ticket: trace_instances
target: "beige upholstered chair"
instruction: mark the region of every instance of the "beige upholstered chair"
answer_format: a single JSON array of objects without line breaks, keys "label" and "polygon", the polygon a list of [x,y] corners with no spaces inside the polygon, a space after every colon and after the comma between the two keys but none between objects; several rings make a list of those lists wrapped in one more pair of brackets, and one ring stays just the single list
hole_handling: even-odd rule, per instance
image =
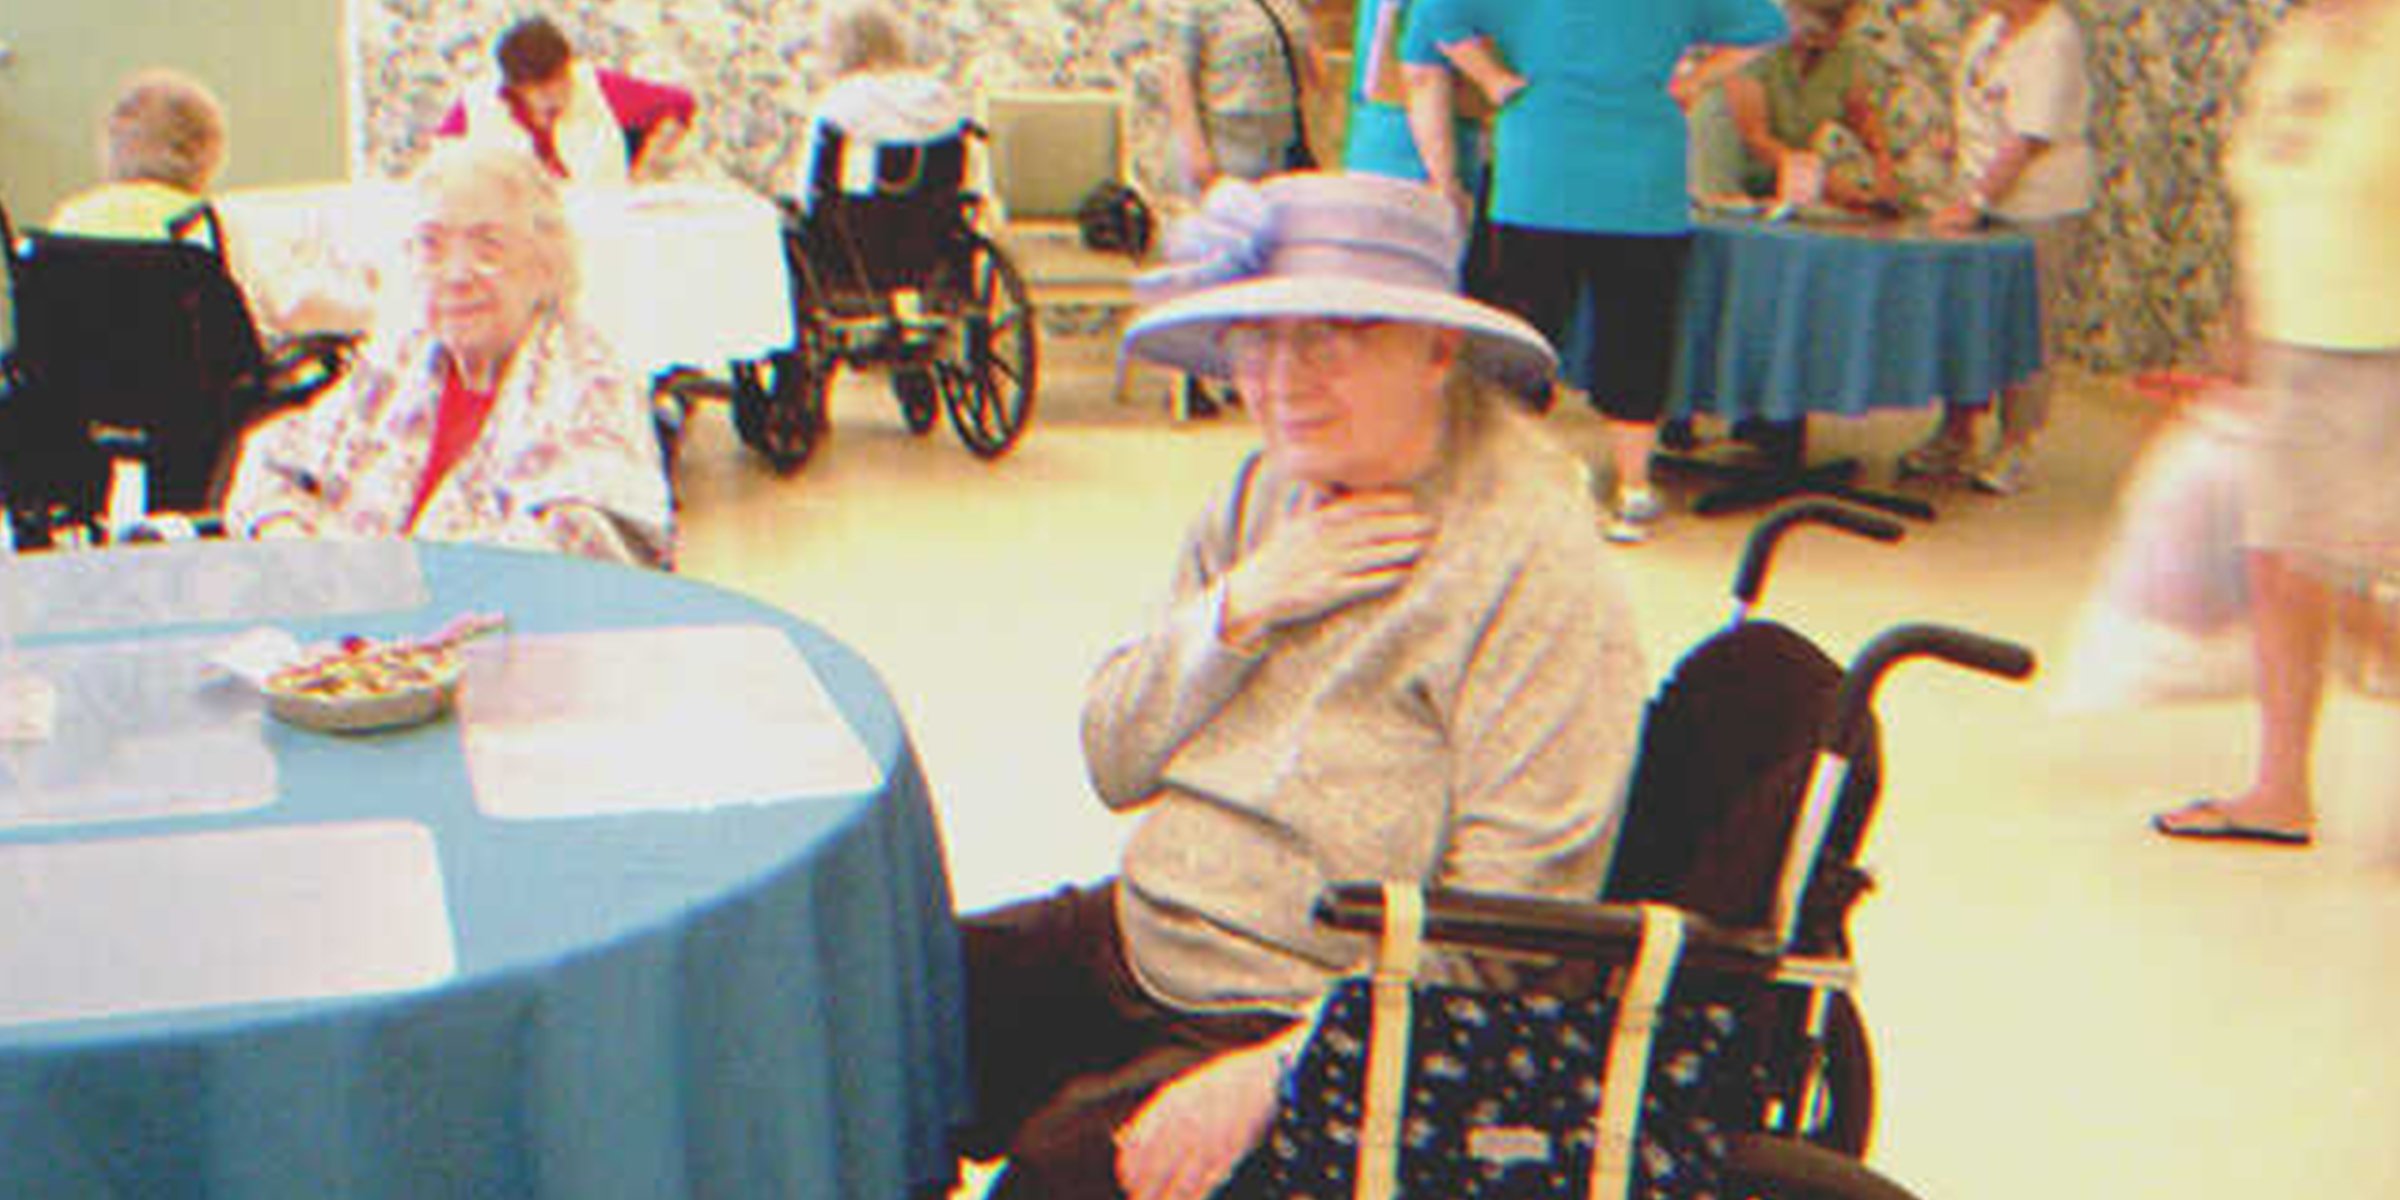
[{"label": "beige upholstered chair", "polygon": [[[1117,317],[1132,305],[1130,281],[1139,264],[1124,254],[1093,251],[1082,244],[1076,218],[1081,201],[1099,184],[1131,182],[1130,98],[1123,90],[1023,90],[986,92],[980,97],[978,120],[988,134],[986,197],[995,239],[1026,279],[1038,311],[1049,313],[1098,310]],[[1114,336],[1116,321],[1103,319],[1095,331]],[[1127,381],[1119,379],[1115,394],[1120,403],[1128,399]],[[1046,334],[1064,332],[1046,323]]]}]

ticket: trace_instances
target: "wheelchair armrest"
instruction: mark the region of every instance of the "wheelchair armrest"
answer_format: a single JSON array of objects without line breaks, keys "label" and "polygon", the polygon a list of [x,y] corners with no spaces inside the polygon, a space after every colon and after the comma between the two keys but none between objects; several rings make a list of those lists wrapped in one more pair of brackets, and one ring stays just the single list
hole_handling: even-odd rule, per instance
[{"label": "wheelchair armrest", "polygon": [[[1640,945],[1642,924],[1638,905],[1482,893],[1431,887],[1424,891],[1426,942],[1612,963],[1629,962]],[[1686,913],[1685,967],[1704,973],[1763,979],[1774,974],[1782,958],[1767,932],[1727,929],[1697,914]],[[1330,884],[1317,899],[1313,914],[1320,923],[1344,931],[1373,934],[1381,932],[1384,907],[1381,886],[1370,881]]]},{"label": "wheelchair armrest", "polygon": [[304,402],[332,384],[346,369],[361,337],[345,333],[311,333],[278,340],[269,350],[260,383],[265,407],[270,410]]}]

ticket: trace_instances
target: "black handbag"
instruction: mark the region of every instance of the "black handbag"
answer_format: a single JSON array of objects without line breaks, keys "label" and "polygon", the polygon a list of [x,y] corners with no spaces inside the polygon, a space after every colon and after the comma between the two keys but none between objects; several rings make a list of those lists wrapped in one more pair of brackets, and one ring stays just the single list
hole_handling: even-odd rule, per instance
[{"label": "black handbag", "polygon": [[1286,1082],[1283,1103],[1250,1169],[1251,1195],[1379,1200],[1697,1200],[1717,1193],[1728,1144],[1709,1113],[1737,1053],[1738,1010],[1731,1004],[1668,998],[1684,936],[1681,913],[1665,906],[1644,906],[1642,949],[1618,988],[1579,998],[1487,991],[1417,982],[1423,901],[1411,886],[1387,885],[1385,929],[1374,975],[1337,984]]},{"label": "black handbag", "polygon": [[1306,98],[1297,70],[1294,50],[1286,28],[1267,0],[1253,0],[1268,20],[1276,35],[1293,98],[1294,136],[1286,148],[1283,164],[1284,171],[1302,171],[1318,169],[1318,161],[1309,143],[1306,116]]}]

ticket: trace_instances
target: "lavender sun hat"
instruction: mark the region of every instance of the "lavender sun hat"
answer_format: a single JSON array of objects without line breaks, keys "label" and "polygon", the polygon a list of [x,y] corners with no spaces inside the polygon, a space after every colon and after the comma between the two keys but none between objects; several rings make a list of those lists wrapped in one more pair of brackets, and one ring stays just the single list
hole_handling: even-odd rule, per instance
[{"label": "lavender sun hat", "polygon": [[1269,178],[1257,184],[1225,179],[1212,187],[1198,210],[1169,228],[1162,250],[1170,265],[1138,275],[1133,288],[1143,310],[1126,331],[1120,353],[1207,377],[1226,378],[1230,372],[1220,349],[1220,333],[1231,322],[1288,317],[1403,321],[1453,329],[1465,334],[1465,358],[1473,368],[1504,385],[1529,395],[1547,385],[1557,361],[1547,341],[1521,318],[1458,294],[1464,236],[1449,200],[1423,184],[1363,174],[1303,172]]}]

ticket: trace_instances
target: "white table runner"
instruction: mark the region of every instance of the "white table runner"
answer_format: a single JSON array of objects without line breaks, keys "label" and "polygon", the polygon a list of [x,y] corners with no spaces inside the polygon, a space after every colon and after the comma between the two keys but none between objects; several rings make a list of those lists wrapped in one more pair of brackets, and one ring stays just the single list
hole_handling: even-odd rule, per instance
[{"label": "white table runner", "polygon": [[434,840],[428,829],[410,822],[378,821],[67,843],[0,845],[0,1025],[118,1016],[393,991],[432,985],[455,974],[455,947]]},{"label": "white table runner", "polygon": [[500,819],[543,819],[661,811],[699,811],[726,806],[861,794],[881,787],[882,774],[808,663],[782,631],[768,626],[713,626],[621,630],[561,635],[509,636],[472,646],[460,710],[465,749],[478,808]]}]

